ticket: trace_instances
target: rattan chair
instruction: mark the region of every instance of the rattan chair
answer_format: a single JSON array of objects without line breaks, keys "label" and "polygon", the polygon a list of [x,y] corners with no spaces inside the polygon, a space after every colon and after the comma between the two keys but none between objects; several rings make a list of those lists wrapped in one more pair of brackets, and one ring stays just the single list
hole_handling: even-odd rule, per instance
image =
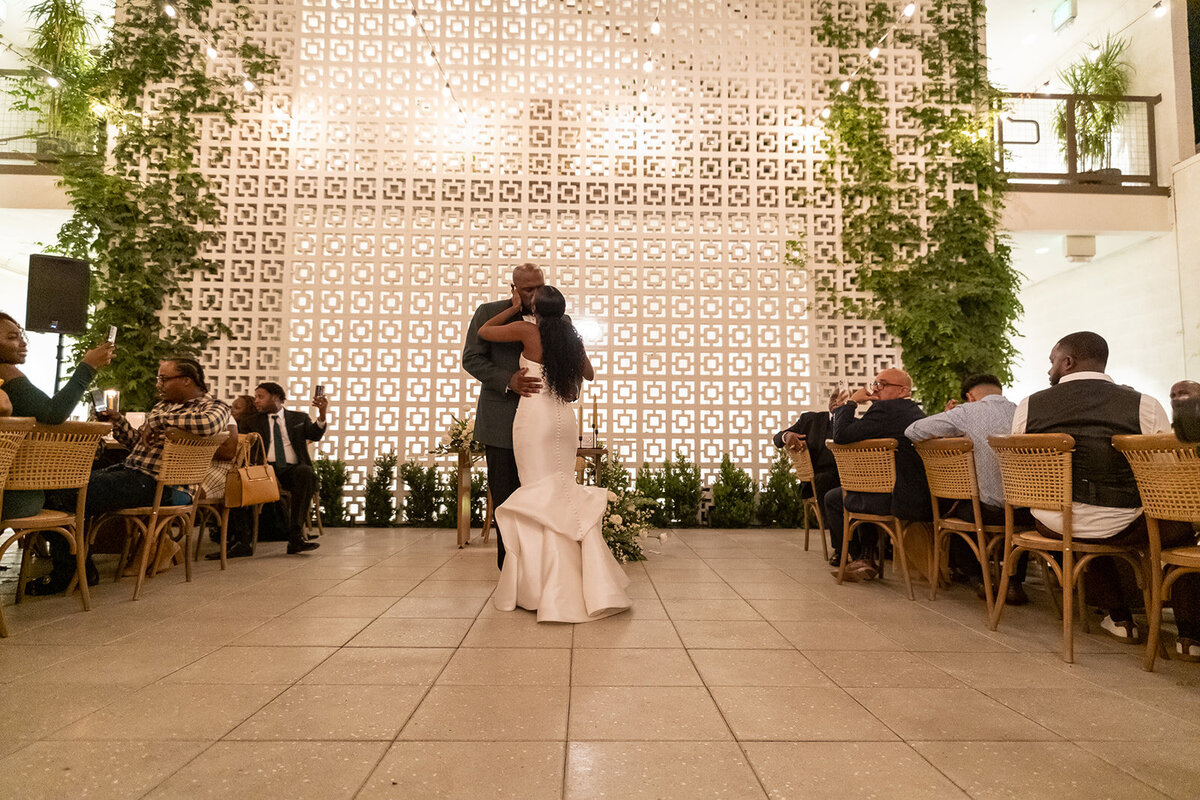
[{"label": "rattan chair", "polygon": [[[196,529],[196,542],[192,560],[199,560],[205,538],[205,524],[211,520],[217,524],[219,529],[220,569],[227,569],[227,550],[228,528],[231,509],[225,505],[224,496],[212,498],[202,495],[196,499],[196,509],[194,521]],[[256,432],[238,435],[237,449],[230,463],[230,472],[255,462],[254,457],[257,448],[261,447],[261,438]],[[254,529],[253,540],[256,544],[258,519],[261,508],[261,504],[252,507]]]},{"label": "rattan chair", "polygon": [[[6,482],[21,447],[30,430],[34,428],[36,420],[30,417],[8,417],[0,419],[0,505],[2,505],[4,492],[7,488]],[[0,556],[13,544],[30,532],[17,529],[0,544]],[[24,590],[24,580],[22,576],[18,581],[17,599],[18,603]],[[8,636],[2,613],[0,613],[0,636],[4,637]],[[78,574],[83,575],[84,562],[81,556],[77,561]],[[83,599],[85,611],[90,608],[90,597],[84,592]],[[0,535],[8,527],[8,521],[2,521],[0,525]],[[79,549],[73,536],[71,540],[72,550],[77,553]],[[29,552],[27,548],[22,558],[22,571]]]},{"label": "rattan chair", "polygon": [[810,529],[807,510],[811,507],[816,518],[821,538],[823,550],[823,557],[828,561],[828,547],[825,536],[825,523],[820,508],[820,502],[815,483],[815,474],[809,450],[805,447],[798,450],[787,448],[786,451],[791,461],[794,474],[798,482],[809,484],[813,496],[803,498],[805,535],[805,551],[809,550]]},{"label": "rattan chair", "polygon": [[[989,436],[989,443],[995,452],[1000,466],[1005,502],[1005,537],[998,598],[1004,598],[1020,552],[1025,551],[1038,555],[1058,579],[1062,590],[1063,652],[1064,662],[1073,663],[1073,604],[1076,590],[1088,565],[1097,557],[1120,557],[1132,566],[1145,593],[1148,609],[1150,602],[1143,560],[1138,550],[1073,538],[1072,502],[1072,458],[1074,438],[1066,434],[1045,433],[1002,436]],[[1015,530],[1014,509],[1021,507],[1062,513],[1063,528],[1061,539],[1045,537],[1036,530]],[[1006,604],[1001,601],[994,604],[989,623],[990,629],[995,631]],[[1062,557],[1061,566],[1055,555]]]},{"label": "rattan chair", "polygon": [[[187,581],[191,581],[191,561],[186,557],[191,549],[191,537],[196,509],[195,498],[212,461],[213,455],[227,436],[225,432],[209,437],[197,437],[173,428],[166,433],[153,504],[149,506],[123,509],[99,516],[91,527],[90,537],[109,520],[118,520],[124,523],[126,539],[117,574],[118,581],[133,557],[131,544],[140,536],[141,541],[136,558],[138,563],[132,599],[138,600],[153,553],[156,566],[158,562],[158,549],[164,536],[180,543]],[[176,506],[163,504],[164,493],[171,487],[185,487],[191,491],[192,503]]]},{"label": "rattan chair", "polygon": [[[933,533],[930,557],[930,600],[936,600],[943,552],[948,549],[951,536],[957,535],[968,545],[980,562],[985,595],[987,617],[990,621],[994,600],[991,560],[1003,543],[1004,526],[983,524],[972,439],[963,437],[928,439],[915,444],[915,449],[922,459],[930,491],[933,509]],[[940,499],[970,502],[974,521],[943,517],[940,508]]]},{"label": "rattan chair", "polygon": [[[837,465],[843,491],[892,494],[896,479],[895,453],[899,446],[896,439],[867,439],[851,444],[829,444]],[[893,543],[893,554],[904,579],[909,599],[915,600],[904,545],[904,536],[909,523],[893,515],[879,515],[856,512],[845,509],[843,517],[843,536],[837,581],[840,586],[845,577],[851,538],[855,529],[865,523],[874,524],[887,533]],[[879,537],[880,578],[883,574],[884,539]]]},{"label": "rattan chair", "polygon": [[1200,455],[1195,444],[1182,443],[1171,434],[1146,436],[1126,435],[1112,437],[1114,447],[1125,455],[1132,467],[1142,500],[1149,536],[1149,577],[1151,602],[1147,607],[1149,630],[1144,668],[1153,672],[1161,631],[1161,612],[1167,593],[1178,578],[1187,573],[1200,573],[1200,546],[1192,545],[1162,549],[1158,521],[1166,520],[1194,523],[1200,522]]}]

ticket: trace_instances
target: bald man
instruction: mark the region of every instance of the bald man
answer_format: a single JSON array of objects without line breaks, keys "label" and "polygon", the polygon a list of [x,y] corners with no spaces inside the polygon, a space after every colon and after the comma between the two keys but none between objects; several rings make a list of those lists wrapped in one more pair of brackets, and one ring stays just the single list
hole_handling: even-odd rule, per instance
[{"label": "bald man", "polygon": [[[501,505],[521,484],[513,451],[512,427],[519,399],[539,392],[542,386],[539,378],[527,375],[527,369],[518,367],[522,348],[520,342],[487,342],[478,337],[478,328],[512,303],[511,292],[502,299],[480,305],[472,318],[462,351],[462,364],[465,370],[483,384],[477,404],[474,438],[485,445],[488,483],[494,507]],[[531,304],[535,291],[545,283],[543,271],[532,263],[525,263],[514,269],[510,286],[521,296],[524,316],[532,314]],[[497,526],[498,567],[502,568],[505,555],[502,533]]]},{"label": "bald man", "polygon": [[[830,399],[831,436],[835,443],[846,444],[876,438],[894,438],[900,443],[896,455],[896,484],[893,494],[846,492],[840,487],[830,490],[825,497],[825,508],[837,562],[831,559],[831,565],[840,564],[844,509],[868,514],[894,514],[902,519],[927,521],[932,519],[929,490],[922,461],[904,432],[912,423],[925,417],[923,410],[911,397],[913,382],[907,373],[898,369],[885,369],[878,373],[874,381],[851,394],[843,390]],[[856,542],[850,543],[850,556],[862,555],[847,566],[846,580],[870,580],[878,574],[878,566],[868,554],[872,552],[878,532],[872,527],[860,529],[861,545],[855,553]],[[855,418],[856,407],[869,402],[871,407],[859,418]]]}]

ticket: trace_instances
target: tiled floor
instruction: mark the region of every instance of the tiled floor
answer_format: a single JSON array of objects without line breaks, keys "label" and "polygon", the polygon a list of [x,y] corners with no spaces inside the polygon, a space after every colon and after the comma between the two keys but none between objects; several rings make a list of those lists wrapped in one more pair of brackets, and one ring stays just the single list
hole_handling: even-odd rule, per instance
[{"label": "tiled floor", "polygon": [[[203,561],[189,585],[178,568],[153,580],[136,603],[128,580],[96,587],[92,612],[83,614],[76,598],[35,599],[4,609],[12,635],[0,643],[0,796],[18,798],[521,798],[1122,798],[1200,796],[1200,666],[1166,660],[1153,675],[1141,670],[1141,650],[1080,633],[1073,667],[1059,661],[1060,626],[1039,590],[1030,606],[1010,609],[995,634],[984,626],[982,603],[962,587],[910,603],[892,582],[837,587],[818,551],[802,551],[802,536],[777,532],[679,531],[646,563],[630,565],[632,612],[586,625],[538,625],[530,612],[498,613],[488,602],[495,583],[494,547],[455,549],[453,530],[329,530],[315,554],[288,558],[277,543],[223,571]],[[14,569],[0,583],[11,604]]]}]

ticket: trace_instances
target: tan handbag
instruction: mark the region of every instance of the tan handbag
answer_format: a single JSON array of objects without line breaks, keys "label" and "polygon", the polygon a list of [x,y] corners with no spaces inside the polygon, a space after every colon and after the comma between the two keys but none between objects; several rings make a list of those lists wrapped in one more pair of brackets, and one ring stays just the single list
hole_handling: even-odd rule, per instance
[{"label": "tan handbag", "polygon": [[251,455],[257,445],[265,462],[265,449],[258,434],[249,434],[254,440],[244,453],[240,453],[239,465],[230,471],[226,479],[226,487],[224,505],[231,508],[258,505],[280,500],[279,485],[273,468],[267,463],[247,463],[254,460]]}]

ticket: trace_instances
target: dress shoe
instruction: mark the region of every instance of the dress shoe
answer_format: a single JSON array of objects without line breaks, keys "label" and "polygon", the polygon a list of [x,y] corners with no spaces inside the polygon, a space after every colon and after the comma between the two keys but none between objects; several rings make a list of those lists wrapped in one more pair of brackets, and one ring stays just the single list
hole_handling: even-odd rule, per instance
[{"label": "dress shoe", "polygon": [[[227,558],[231,559],[233,558],[248,557],[252,555],[252,551],[249,544],[242,542],[234,542],[228,546],[227,553]],[[220,553],[218,551],[211,553],[205,555],[206,560],[220,560]]]},{"label": "dress shoe", "polygon": [[88,586],[96,586],[99,582],[99,575],[98,570],[89,555],[85,562],[85,573]]},{"label": "dress shoe", "polygon": [[828,563],[830,566],[839,567],[841,562],[841,552],[835,549],[832,553]]},{"label": "dress shoe", "polygon": [[1176,656],[1179,660],[1189,662],[1200,662],[1200,642],[1186,637],[1181,637],[1176,640]]},{"label": "dress shoe", "polygon": [[25,594],[29,596],[49,596],[63,593],[70,583],[70,576],[60,577],[52,573],[29,581],[25,585]]},{"label": "dress shoe", "polygon": [[1028,597],[1023,588],[1023,585],[1019,583],[1010,583],[1006,595],[1005,601],[1006,605],[1020,606],[1028,603]]},{"label": "dress shoe", "polygon": [[299,541],[293,540],[288,543],[286,554],[297,554],[313,550],[319,548],[320,544],[315,542]]}]

